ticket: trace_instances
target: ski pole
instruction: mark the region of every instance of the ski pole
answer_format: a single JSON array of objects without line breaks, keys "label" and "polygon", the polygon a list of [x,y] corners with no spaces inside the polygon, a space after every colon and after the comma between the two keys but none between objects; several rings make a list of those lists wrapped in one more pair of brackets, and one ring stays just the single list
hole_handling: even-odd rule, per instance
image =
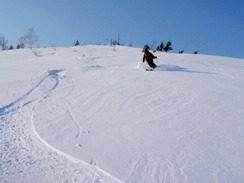
[{"label": "ski pole", "polygon": [[158,64],[159,66],[158,58],[156,59]]},{"label": "ski pole", "polygon": [[139,65],[139,69],[140,69],[144,62],[143,62]]}]

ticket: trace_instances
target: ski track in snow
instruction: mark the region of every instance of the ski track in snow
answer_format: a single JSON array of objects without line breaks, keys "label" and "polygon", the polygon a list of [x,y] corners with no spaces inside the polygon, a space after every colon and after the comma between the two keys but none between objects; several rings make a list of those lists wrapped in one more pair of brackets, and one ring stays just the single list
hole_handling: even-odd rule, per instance
[{"label": "ski track in snow", "polygon": [[72,113],[70,108],[68,106],[67,112],[68,110],[68,113],[70,116],[72,120],[75,124],[77,129],[77,136],[76,134],[75,139],[79,138],[82,132],[82,128],[80,127],[79,123],[76,119]]},{"label": "ski track in snow", "polygon": [[[61,73],[62,75],[63,70],[49,70],[40,80],[37,85],[36,85],[22,96],[4,107],[0,108],[0,136],[1,140],[0,147],[0,174],[1,182],[36,182],[36,181],[45,183],[52,182],[94,182],[98,183],[107,182],[120,182],[119,180],[93,165],[90,165],[65,153],[53,147],[39,136],[34,127],[34,123],[33,118],[36,106],[41,105],[42,101],[47,100],[59,85],[59,83],[62,78]],[[76,121],[69,108],[68,111],[71,117],[76,124],[79,132],[76,136],[79,136],[81,130],[76,122]]]}]

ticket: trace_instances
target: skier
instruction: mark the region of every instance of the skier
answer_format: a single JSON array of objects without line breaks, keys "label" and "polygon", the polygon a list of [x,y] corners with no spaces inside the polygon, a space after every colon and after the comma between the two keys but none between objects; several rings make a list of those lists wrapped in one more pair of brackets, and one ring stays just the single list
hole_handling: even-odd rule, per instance
[{"label": "skier", "polygon": [[158,58],[157,57],[153,55],[153,54],[149,52],[149,47],[146,45],[143,50],[144,54],[143,58],[143,62],[146,60],[148,64],[151,68],[155,69],[157,66],[153,61],[154,58]]}]

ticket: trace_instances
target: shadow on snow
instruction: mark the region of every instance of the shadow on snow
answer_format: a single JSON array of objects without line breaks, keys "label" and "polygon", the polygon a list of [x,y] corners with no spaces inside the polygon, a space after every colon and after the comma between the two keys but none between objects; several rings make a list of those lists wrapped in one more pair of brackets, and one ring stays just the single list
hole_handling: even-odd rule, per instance
[{"label": "shadow on snow", "polygon": [[187,68],[185,68],[175,65],[165,65],[161,64],[154,70],[161,71],[169,71],[184,72],[192,73],[201,74],[215,74],[212,72],[207,72],[199,71],[191,70]]}]

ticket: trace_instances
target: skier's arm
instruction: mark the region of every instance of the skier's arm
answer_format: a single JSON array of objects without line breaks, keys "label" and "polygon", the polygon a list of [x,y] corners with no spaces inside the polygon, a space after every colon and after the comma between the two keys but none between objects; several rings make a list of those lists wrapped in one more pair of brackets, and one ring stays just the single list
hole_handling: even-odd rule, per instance
[{"label": "skier's arm", "polygon": [[145,53],[143,57],[143,63],[145,61],[146,57]]},{"label": "skier's arm", "polygon": [[152,54],[153,59],[156,58],[158,57],[156,56],[155,56]]},{"label": "skier's arm", "polygon": [[158,57],[156,56],[155,56],[151,53],[149,53],[151,58],[153,59]]}]

